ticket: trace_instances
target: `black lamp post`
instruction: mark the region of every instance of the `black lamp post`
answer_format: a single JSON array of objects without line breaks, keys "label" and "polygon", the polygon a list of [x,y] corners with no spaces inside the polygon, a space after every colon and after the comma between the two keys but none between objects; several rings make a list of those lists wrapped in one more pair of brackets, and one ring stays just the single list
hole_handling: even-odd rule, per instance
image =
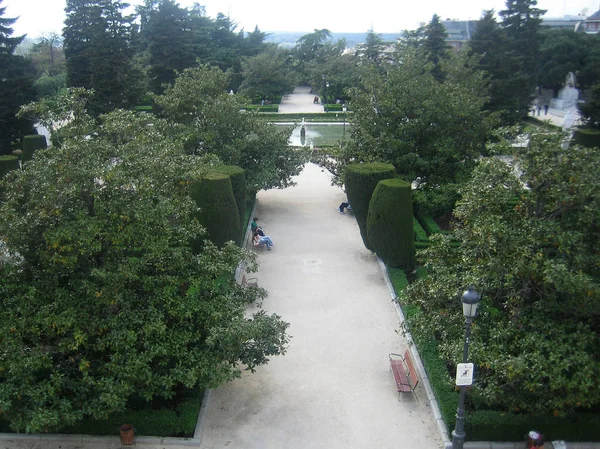
[{"label": "black lamp post", "polygon": [[[473,287],[469,287],[462,295],[463,311],[465,318],[465,337],[463,349],[463,363],[467,363],[468,355],[469,340],[471,331],[471,327],[473,320],[476,315],[478,305],[481,299],[481,295],[475,291]],[[464,404],[466,391],[466,386],[462,385],[460,387],[459,403],[457,409],[455,429],[452,432],[452,449],[462,449],[465,441],[464,422],[465,408]]]}]

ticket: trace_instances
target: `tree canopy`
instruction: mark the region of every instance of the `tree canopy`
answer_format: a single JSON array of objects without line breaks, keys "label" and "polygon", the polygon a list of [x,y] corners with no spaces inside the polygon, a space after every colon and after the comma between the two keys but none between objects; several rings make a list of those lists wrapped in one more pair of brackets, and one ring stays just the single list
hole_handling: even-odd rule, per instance
[{"label": "tree canopy", "polygon": [[17,19],[4,17],[6,7],[1,7],[2,0],[0,0],[0,92],[3,92],[0,96],[0,154],[10,154],[12,150],[12,144],[17,141],[24,135],[33,133],[32,123],[25,119],[20,119],[16,117],[20,106],[35,99],[35,92],[33,88],[33,69],[29,62],[22,57],[14,54],[16,48],[26,36],[12,37],[13,31],[11,25],[15,23]]},{"label": "tree canopy", "polygon": [[243,368],[252,370],[285,351],[287,324],[275,315],[268,316],[261,310],[247,317],[245,308],[265,296],[264,290],[241,288],[233,278],[233,272],[241,261],[252,271],[255,267],[254,256],[231,243],[219,249],[206,240],[201,253],[192,253],[189,243],[205,234],[193,215],[197,208],[189,194],[190,184],[218,162],[215,158],[183,154],[178,141],[172,138],[170,125],[162,120],[148,116],[118,110],[100,117],[100,125],[83,118],[71,122],[69,136],[61,145],[36,153],[33,160],[3,179],[6,195],[0,206],[0,233],[2,240],[0,263],[0,355],[0,412],[15,430],[30,432],[49,432],[77,422],[86,417],[104,418],[114,412],[123,410],[133,396],[149,400],[155,397],[170,398],[179,387],[215,387],[238,376]]},{"label": "tree canopy", "polygon": [[246,172],[246,182],[251,196],[261,189],[279,188],[291,185],[291,177],[298,174],[303,164],[300,154],[287,145],[291,130],[277,130],[274,125],[265,123],[257,114],[240,112],[242,102],[238,95],[227,94],[228,75],[215,67],[201,65],[197,67],[186,69],[177,79],[174,85],[167,87],[164,94],[153,98],[161,110],[162,116],[175,125],[174,131],[179,132],[186,149],[189,153],[201,155],[211,154],[216,155],[226,164],[241,166]]},{"label": "tree canopy", "polygon": [[[599,256],[600,252],[599,185],[596,180],[599,163],[596,150],[564,145],[564,135],[535,135],[525,149],[512,148],[505,142],[500,145],[504,154],[515,153],[514,166],[493,157],[480,162],[471,179],[461,190],[461,198],[454,213],[456,224],[453,235],[434,237],[435,245],[424,254],[428,276],[411,285],[404,296],[406,302],[420,306],[423,313],[411,323],[411,329],[425,338],[434,337],[444,360],[451,364],[461,359],[463,324],[459,294],[473,284],[483,297],[471,340],[470,358],[476,365],[477,381],[474,385],[471,409],[489,409],[560,416],[597,406],[600,401],[600,394],[595,381],[600,372],[598,360],[600,311]],[[450,239],[457,239],[461,247],[454,248]]]}]

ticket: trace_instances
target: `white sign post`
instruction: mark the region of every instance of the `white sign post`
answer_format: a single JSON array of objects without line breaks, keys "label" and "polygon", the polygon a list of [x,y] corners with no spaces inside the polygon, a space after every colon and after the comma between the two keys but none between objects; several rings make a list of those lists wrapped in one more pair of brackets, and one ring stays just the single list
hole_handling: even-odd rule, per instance
[{"label": "white sign post", "polygon": [[472,385],[473,381],[473,377],[474,365],[473,363],[457,363],[456,379],[456,383],[455,381],[456,386],[468,386]]}]

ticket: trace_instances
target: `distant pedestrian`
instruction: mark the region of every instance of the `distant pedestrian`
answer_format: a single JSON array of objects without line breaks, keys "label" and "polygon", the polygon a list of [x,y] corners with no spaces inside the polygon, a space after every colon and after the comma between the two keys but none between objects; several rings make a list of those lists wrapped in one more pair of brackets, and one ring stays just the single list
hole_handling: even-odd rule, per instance
[{"label": "distant pedestrian", "polygon": [[541,105],[538,105],[537,108],[537,116],[540,116],[541,110]]},{"label": "distant pedestrian", "polygon": [[544,106],[544,115],[547,115],[549,106],[550,105],[546,104]]},{"label": "distant pedestrian", "polygon": [[319,102],[319,97],[317,96],[315,96],[313,102],[313,104],[318,104]]}]

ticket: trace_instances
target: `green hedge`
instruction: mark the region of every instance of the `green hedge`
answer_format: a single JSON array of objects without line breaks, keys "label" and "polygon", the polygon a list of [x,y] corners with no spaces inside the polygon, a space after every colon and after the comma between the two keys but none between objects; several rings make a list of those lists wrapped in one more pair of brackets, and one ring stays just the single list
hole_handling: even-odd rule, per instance
[{"label": "green hedge", "polygon": [[581,128],[574,131],[574,141],[582,146],[594,148],[595,147],[600,147],[600,130],[587,128]]},{"label": "green hedge", "polygon": [[397,295],[405,289],[409,284],[408,278],[403,270],[399,268],[395,268],[387,267],[388,274],[391,282]]},{"label": "green hedge", "polygon": [[429,235],[430,235],[442,232],[439,226],[431,216],[420,216],[419,221],[423,228],[427,233]]},{"label": "green hedge", "polygon": [[345,185],[349,203],[352,205],[353,212],[357,221],[362,239],[367,249],[372,249],[368,241],[367,228],[367,219],[369,206],[373,192],[381,180],[393,178],[396,176],[393,164],[375,163],[363,163],[361,164],[350,164],[346,167],[345,176]]},{"label": "green hedge", "polygon": [[273,122],[283,121],[287,122],[292,121],[301,122],[303,118],[307,122],[341,122],[345,121],[350,124],[351,113],[344,114],[334,113],[279,113],[275,114],[271,113],[261,113],[261,117],[268,121]]},{"label": "green hedge", "polygon": [[[232,240],[241,245],[241,230],[237,205],[233,192],[231,180],[228,175],[219,173],[209,173],[200,180],[193,183],[191,187],[191,195],[200,210],[195,216],[207,230],[208,237],[216,246],[221,247],[228,241]],[[192,245],[195,252],[201,251],[202,241],[195,241]]]},{"label": "green hedge", "polygon": [[23,137],[22,146],[23,153],[22,158],[23,161],[27,161],[32,159],[35,151],[39,149],[46,149],[47,147],[46,137],[43,135],[39,135],[27,135]]},{"label": "green hedge", "polygon": [[266,105],[262,106],[258,105],[247,105],[242,108],[248,111],[257,111],[261,113],[276,113],[280,110],[278,105]]},{"label": "green hedge", "polygon": [[244,219],[246,211],[246,205],[247,201],[246,192],[246,186],[245,171],[241,167],[229,165],[216,166],[212,171],[228,175],[231,181],[234,196],[238,211],[240,225],[242,232],[246,228],[242,225],[245,223]]},{"label": "green hedge", "polygon": [[9,172],[15,169],[19,169],[19,162],[17,156],[9,155],[0,155],[0,178],[7,174]]},{"label": "green hedge", "polygon": [[[339,104],[327,104],[326,107],[327,111],[330,112],[343,112],[343,105]],[[349,109],[350,108],[347,108],[347,112]]]},{"label": "green hedge", "polygon": [[[136,436],[179,437],[193,437],[204,393],[203,389],[188,391],[175,401],[168,401],[154,400],[159,403],[171,402],[159,407],[141,400],[138,406],[119,413],[115,413],[105,420],[85,419],[77,425],[62,429],[56,433],[67,434],[118,436],[121,424],[133,424]],[[9,433],[14,433],[5,421],[0,421],[0,432]]]},{"label": "green hedge", "polygon": [[387,265],[394,268],[402,268],[411,272],[415,263],[415,254],[413,226],[414,222],[412,209],[411,184],[398,178],[381,180],[376,186],[369,204],[367,222],[367,234],[369,243],[376,252]]},{"label": "green hedge", "polygon": [[413,217],[413,228],[415,239],[418,242],[428,242],[428,237],[426,232],[421,225],[419,221],[416,217]]}]

